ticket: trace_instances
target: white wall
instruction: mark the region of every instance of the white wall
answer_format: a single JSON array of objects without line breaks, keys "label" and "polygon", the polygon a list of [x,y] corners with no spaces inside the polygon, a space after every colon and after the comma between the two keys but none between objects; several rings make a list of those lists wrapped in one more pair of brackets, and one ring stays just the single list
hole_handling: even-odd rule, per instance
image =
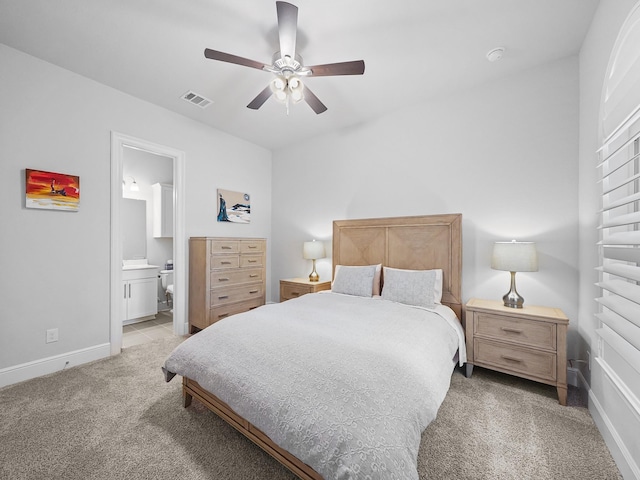
[{"label": "white wall", "polygon": [[[597,310],[594,299],[599,295],[594,283],[599,279],[594,269],[598,264],[598,252],[596,244],[598,240],[597,226],[600,194],[596,166],[598,158],[596,152],[603,140],[599,130],[600,109],[603,85],[610,56],[621,26],[637,0],[601,0],[580,52],[580,127],[579,154],[580,158],[579,185],[580,284],[579,290],[580,341],[578,346],[580,358],[587,359],[586,351],[592,351],[592,360],[598,351],[596,329],[598,325],[594,314]],[[590,397],[590,410],[625,479],[640,478],[638,431],[640,431],[640,417],[637,402],[634,408],[629,401],[633,394],[629,395],[629,391],[637,391],[640,387],[637,383],[621,390],[617,385],[621,380],[612,381],[612,376],[601,368],[598,362],[592,361],[591,371],[587,368],[581,370],[591,386]]]},{"label": "white wall", "polygon": [[[273,160],[273,284],[281,278],[308,275],[312,265],[301,258],[302,242],[314,238],[330,242],[333,220],[338,219],[453,213],[463,213],[463,300],[476,297],[500,299],[509,288],[509,273],[490,270],[492,243],[497,240],[532,240],[538,243],[540,270],[536,273],[517,274],[518,289],[526,303],[561,307],[571,320],[571,332],[575,331],[577,323],[578,265],[577,205],[578,129],[578,60],[572,57],[508,78],[398,111],[373,122],[275,152]],[[330,279],[331,258],[319,261],[318,270],[322,278]]]},{"label": "white wall", "polygon": [[[110,133],[114,131],[186,151],[185,193],[187,237],[204,235],[270,237],[271,221],[271,152],[7,47],[0,44],[0,169],[3,197],[0,207],[0,266],[10,275],[1,275],[2,311],[0,315],[0,382],[21,365],[109,343],[110,215]],[[26,209],[24,199],[24,168],[32,168],[79,175],[81,184],[80,211],[76,213]],[[218,187],[249,192],[252,196],[252,221],[250,225],[216,223],[216,191]],[[59,342],[45,344],[45,330],[59,327]],[[187,238],[175,240],[187,243]]]}]

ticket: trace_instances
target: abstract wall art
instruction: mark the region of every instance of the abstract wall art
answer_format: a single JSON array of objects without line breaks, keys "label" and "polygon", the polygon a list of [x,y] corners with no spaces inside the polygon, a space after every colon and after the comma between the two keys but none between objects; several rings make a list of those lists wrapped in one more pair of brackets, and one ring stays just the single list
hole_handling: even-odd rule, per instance
[{"label": "abstract wall art", "polygon": [[221,189],[217,189],[217,203],[218,209],[217,220],[220,222],[245,223],[250,223],[251,208],[250,205],[250,194]]},{"label": "abstract wall art", "polygon": [[25,202],[26,208],[59,210],[70,211],[78,211],[80,202],[80,183],[79,176],[66,174],[49,172],[31,169],[25,169],[26,175],[25,187],[26,193]]}]

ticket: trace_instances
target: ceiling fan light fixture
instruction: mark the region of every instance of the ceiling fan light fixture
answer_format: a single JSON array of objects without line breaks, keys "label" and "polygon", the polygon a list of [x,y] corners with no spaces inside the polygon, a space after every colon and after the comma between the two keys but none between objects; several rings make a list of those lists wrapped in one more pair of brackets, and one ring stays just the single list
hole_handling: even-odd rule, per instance
[{"label": "ceiling fan light fixture", "polygon": [[288,97],[286,92],[284,91],[277,91],[273,93],[276,100],[282,103],[285,103]]},{"label": "ceiling fan light fixture", "polygon": [[304,99],[304,97],[303,93],[301,89],[295,89],[297,90],[292,90],[290,96],[294,104],[298,103]]},{"label": "ceiling fan light fixture", "polygon": [[288,86],[291,91],[293,91],[300,90],[302,87],[302,83],[300,79],[294,76],[293,76],[289,78],[288,82]]},{"label": "ceiling fan light fixture", "polygon": [[280,92],[284,92],[285,89],[287,85],[287,79],[281,76],[277,76],[271,81],[270,85],[271,89],[274,93]]}]

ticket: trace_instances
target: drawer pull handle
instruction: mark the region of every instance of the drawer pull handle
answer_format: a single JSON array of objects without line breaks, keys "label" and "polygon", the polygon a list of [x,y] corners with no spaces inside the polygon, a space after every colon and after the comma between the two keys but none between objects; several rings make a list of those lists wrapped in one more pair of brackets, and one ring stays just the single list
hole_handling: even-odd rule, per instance
[{"label": "drawer pull handle", "polygon": [[519,358],[513,357],[506,355],[501,355],[501,358],[505,360],[510,361],[521,363],[523,360]]},{"label": "drawer pull handle", "polygon": [[218,296],[218,299],[227,299],[228,297],[228,295],[221,295],[223,296]]},{"label": "drawer pull handle", "polygon": [[291,295],[294,296],[298,296],[301,294],[298,292],[291,292]]},{"label": "drawer pull handle", "polygon": [[258,261],[254,260],[248,260],[248,263],[255,263]]},{"label": "drawer pull handle", "polygon": [[229,265],[232,263],[229,261],[221,261],[221,264],[224,265]]},{"label": "drawer pull handle", "polygon": [[229,281],[229,278],[223,277],[222,277],[218,279],[220,282]]},{"label": "drawer pull handle", "polygon": [[229,250],[231,249],[231,246],[224,245],[220,247],[222,248],[220,249],[224,249]]},{"label": "drawer pull handle", "polygon": [[250,278],[254,278],[258,277],[258,274],[250,274],[249,276]]},{"label": "drawer pull handle", "polygon": [[229,313],[222,313],[218,315],[218,317],[219,319],[229,316]]},{"label": "drawer pull handle", "polygon": [[253,249],[257,248],[257,246],[255,245],[248,245],[248,248]]},{"label": "drawer pull handle", "polygon": [[253,294],[258,293],[259,290],[252,290],[248,293]]},{"label": "drawer pull handle", "polygon": [[505,327],[501,327],[501,330],[507,332],[511,333],[515,333],[520,334],[524,331],[517,329]]}]

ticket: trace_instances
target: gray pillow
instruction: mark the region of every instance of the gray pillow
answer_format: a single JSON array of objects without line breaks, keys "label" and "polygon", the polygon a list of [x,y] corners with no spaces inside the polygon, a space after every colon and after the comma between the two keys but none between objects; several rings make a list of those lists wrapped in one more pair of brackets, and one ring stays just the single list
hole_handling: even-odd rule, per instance
[{"label": "gray pillow", "polygon": [[341,266],[336,271],[336,276],[331,287],[333,292],[357,296],[371,297],[376,266],[373,265],[369,266]]},{"label": "gray pillow", "polygon": [[437,276],[437,270],[406,270],[384,267],[384,282],[382,292],[382,298],[388,300],[409,305],[418,306],[428,308],[434,308],[437,302],[435,298],[437,290],[436,286]]}]

